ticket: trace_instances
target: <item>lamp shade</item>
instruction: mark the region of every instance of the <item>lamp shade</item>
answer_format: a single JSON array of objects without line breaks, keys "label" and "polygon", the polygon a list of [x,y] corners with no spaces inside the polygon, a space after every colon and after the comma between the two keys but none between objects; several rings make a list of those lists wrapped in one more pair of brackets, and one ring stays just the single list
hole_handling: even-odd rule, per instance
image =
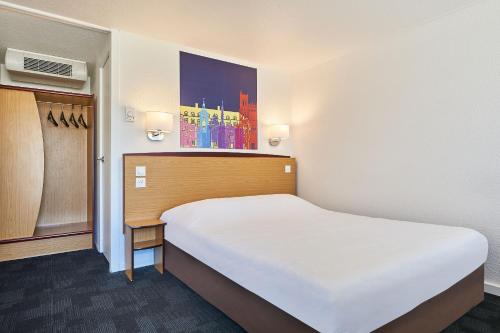
[{"label": "lamp shade", "polygon": [[271,125],[268,130],[268,134],[269,138],[273,138],[286,139],[289,137],[289,125]]},{"label": "lamp shade", "polygon": [[173,122],[173,115],[167,112],[147,111],[146,114],[146,131],[158,131],[168,133],[172,132]]}]

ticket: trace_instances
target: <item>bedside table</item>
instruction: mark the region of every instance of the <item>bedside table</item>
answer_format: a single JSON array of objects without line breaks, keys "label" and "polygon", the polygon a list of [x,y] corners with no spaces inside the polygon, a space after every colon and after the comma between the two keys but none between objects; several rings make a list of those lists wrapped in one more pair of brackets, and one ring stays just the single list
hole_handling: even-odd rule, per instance
[{"label": "bedside table", "polygon": [[133,281],[134,277],[134,251],[139,250],[154,248],[155,267],[162,275],[164,271],[163,259],[164,261],[164,232],[165,222],[158,219],[147,220],[125,221],[125,274],[130,281]]}]

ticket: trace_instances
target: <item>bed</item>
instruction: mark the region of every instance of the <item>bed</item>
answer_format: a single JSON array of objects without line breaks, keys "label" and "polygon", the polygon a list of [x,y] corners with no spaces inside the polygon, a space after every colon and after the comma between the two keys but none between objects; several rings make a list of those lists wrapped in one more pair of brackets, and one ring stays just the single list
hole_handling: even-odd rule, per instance
[{"label": "bed", "polygon": [[[295,196],[295,160],[284,157],[219,156],[213,157],[139,154],[124,157],[124,219],[161,217],[167,221],[165,237],[165,268],[250,332],[439,332],[482,300],[487,242],[481,234],[469,229],[364,217],[327,211]],[[138,165],[147,165],[148,189],[134,188],[135,169]],[[292,165],[292,174],[283,173],[286,165]]]},{"label": "bed", "polygon": [[401,316],[455,284],[483,265],[487,252],[487,241],[481,234],[470,229],[372,218],[334,212],[322,209],[304,200],[290,194],[280,194],[203,200],[182,205],[166,211],[160,218],[166,222],[165,240],[234,282],[320,332],[370,332]]}]

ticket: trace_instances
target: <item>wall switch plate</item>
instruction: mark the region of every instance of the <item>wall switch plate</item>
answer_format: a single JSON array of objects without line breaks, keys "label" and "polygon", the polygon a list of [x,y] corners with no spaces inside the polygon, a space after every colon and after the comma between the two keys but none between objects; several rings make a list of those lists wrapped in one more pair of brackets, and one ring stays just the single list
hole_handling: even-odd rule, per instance
[{"label": "wall switch plate", "polygon": [[128,122],[134,122],[135,120],[135,109],[131,107],[127,106],[125,108],[125,121]]},{"label": "wall switch plate", "polygon": [[144,166],[136,166],[136,177],[145,177],[146,175],[146,167]]},{"label": "wall switch plate", "polygon": [[136,188],[145,188],[146,186],[146,178],[144,177],[136,177]]},{"label": "wall switch plate", "polygon": [[285,173],[291,173],[291,165],[285,165],[284,169]]}]

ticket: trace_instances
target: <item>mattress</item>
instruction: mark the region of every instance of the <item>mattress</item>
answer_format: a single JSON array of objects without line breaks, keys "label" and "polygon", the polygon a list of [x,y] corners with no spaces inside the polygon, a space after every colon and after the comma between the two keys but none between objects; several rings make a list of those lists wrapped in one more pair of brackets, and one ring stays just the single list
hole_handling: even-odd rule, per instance
[{"label": "mattress", "polygon": [[358,216],[325,210],[293,195],[263,195],[246,197],[211,199],[185,204],[166,211],[160,218],[166,222],[165,239],[218,272],[320,332],[370,332],[403,315],[425,301],[446,290],[482,265],[486,261],[488,244],[484,236],[471,229]]}]

